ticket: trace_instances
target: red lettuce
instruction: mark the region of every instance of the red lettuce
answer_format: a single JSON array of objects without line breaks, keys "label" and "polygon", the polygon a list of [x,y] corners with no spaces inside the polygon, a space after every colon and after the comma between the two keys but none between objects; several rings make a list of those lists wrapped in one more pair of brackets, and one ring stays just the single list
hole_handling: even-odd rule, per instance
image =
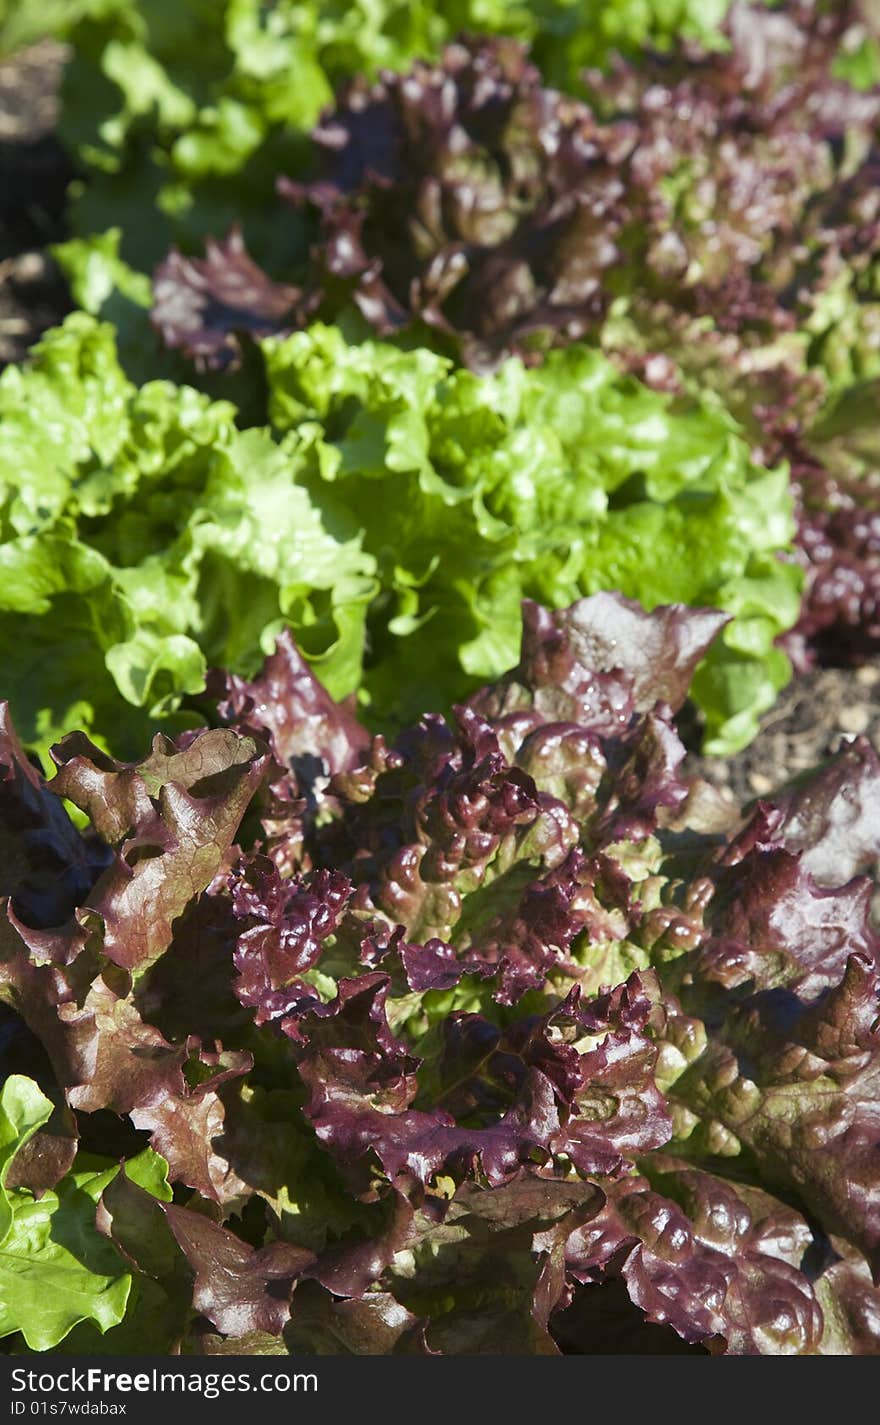
[{"label": "red lettuce", "polygon": [[[331,703],[285,640],[254,684],[214,677],[216,729],[157,740],[143,763],[115,763],[78,736],[60,745],[53,782],[18,766],[27,786],[2,803],[4,816],[50,827],[54,856],[28,864],[29,925],[12,891],[0,936],[0,995],[20,1045],[29,1045],[75,1139],[121,1134],[121,1157],[148,1141],[168,1164],[175,1202],[159,1201],[122,1173],[105,1187],[94,1220],[144,1290],[158,1294],[167,1350],[533,1353],[692,1350],[738,1354],[880,1353],[879,952],[866,875],[880,848],[874,793],[880,766],[869,744],[859,741],[739,819],[683,777],[674,713],[723,616],[676,606],[645,613],[619,596],[598,595],[556,615],[527,604],[520,665],[457,709],[454,723],[429,715],[388,746]],[[32,1150],[27,1181],[39,1182],[40,1155],[65,1172],[47,1137]],[[58,791],[91,816],[86,834],[64,821]],[[8,1033],[0,1042],[4,1074],[19,1071]],[[80,870],[76,906],[57,897]]]}]

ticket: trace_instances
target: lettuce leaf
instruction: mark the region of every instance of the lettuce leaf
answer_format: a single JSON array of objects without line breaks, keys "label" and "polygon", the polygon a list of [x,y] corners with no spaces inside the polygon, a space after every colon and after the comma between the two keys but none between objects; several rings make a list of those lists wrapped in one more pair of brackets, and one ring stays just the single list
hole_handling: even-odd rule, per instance
[{"label": "lettuce leaf", "polygon": [[[5,1185],[10,1166],[35,1132],[49,1119],[54,1106],[33,1081],[21,1075],[9,1075],[0,1091],[0,1287],[0,1338],[19,1332],[29,1350],[52,1350],[79,1322],[92,1321],[102,1333],[119,1324],[125,1312],[132,1279],[120,1257],[95,1226],[96,1205],[102,1192],[119,1172],[119,1164],[98,1165],[81,1158],[55,1188],[37,1195],[22,1189],[9,1190]],[[127,1174],[156,1197],[171,1199],[163,1161],[149,1148],[127,1165]]]},{"label": "lettuce leaf", "polygon": [[[706,748],[720,755],[746,743],[788,675],[787,659],[772,645],[780,632],[797,618],[799,575],[776,557],[792,536],[786,471],[763,472],[753,464],[735,424],[709,405],[672,402],[621,376],[599,354],[580,346],[551,354],[541,367],[530,371],[514,359],[490,377],[477,378],[422,350],[408,354],[378,343],[347,344],[337,329],[319,327],[265,344],[272,420],[278,430],[307,432],[316,419],[331,436],[316,450],[318,470],[308,483],[319,508],[344,509],[364,531],[364,548],[376,558],[385,627],[368,617],[369,654],[363,678],[366,694],[379,719],[392,704],[401,718],[424,705],[442,708],[468,688],[459,667],[472,682],[499,674],[515,658],[522,596],[560,607],[579,594],[614,588],[650,607],[675,600],[714,604],[737,615],[695,680],[694,694],[706,717]],[[431,660],[420,659],[420,685],[411,689],[408,672],[421,639],[430,640]],[[377,481],[395,491],[377,500]]]},{"label": "lettuce leaf", "polygon": [[303,457],[291,447],[280,449],[264,431],[236,432],[234,406],[159,380],[138,388],[122,373],[111,328],[77,313],[38,345],[28,368],[8,367],[0,380],[0,568],[0,641],[14,714],[28,744],[41,752],[77,724],[94,730],[124,754],[140,744],[157,718],[167,718],[170,730],[199,724],[197,714],[180,709],[183,697],[202,691],[208,660],[251,671],[285,614],[326,665],[328,682],[341,694],[356,684],[363,637],[363,608],[372,591],[372,559],[362,552],[356,532],[341,540],[326,526],[297,479]]},{"label": "lettuce leaf", "polygon": [[792,524],[786,473],[756,466],[735,423],[707,404],[671,401],[617,371],[599,353],[578,346],[554,354],[536,371],[514,361],[483,381],[423,348],[408,352],[380,343],[348,344],[338,329],[322,327],[264,344],[272,428],[238,429],[234,405],[164,380],[137,386],[122,370],[110,326],[78,312],[40,342],[28,367],[9,367],[0,379],[0,638],[9,700],[24,742],[42,754],[65,732],[82,725],[122,757],[132,754],[160,719],[171,734],[200,723],[196,702],[211,664],[251,677],[285,623],[335,698],[358,693],[375,727],[396,727],[423,705],[442,710],[514,661],[523,596],[560,606],[585,593],[616,587],[649,607],[674,600],[717,604],[736,615],[694,687],[707,722],[706,748],[719,753],[747,742],[790,670],[773,640],[797,619],[799,571],[777,558],[790,544]]}]

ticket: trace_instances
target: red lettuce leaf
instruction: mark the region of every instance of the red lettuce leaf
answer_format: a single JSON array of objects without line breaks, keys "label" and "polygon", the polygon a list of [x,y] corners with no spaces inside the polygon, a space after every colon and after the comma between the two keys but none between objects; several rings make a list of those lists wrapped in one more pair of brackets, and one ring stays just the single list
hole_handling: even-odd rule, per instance
[{"label": "red lettuce leaf", "polygon": [[298,288],[272,282],[247,255],[240,228],[235,226],[222,241],[208,240],[204,259],[187,257],[174,248],[155,271],[153,282],[154,303],[151,318],[169,348],[184,348],[199,370],[221,370],[237,364],[240,358],[239,334],[246,333],[255,338],[300,325],[307,310]]},{"label": "red lettuce leaf", "polygon": [[313,1260],[311,1253],[289,1243],[271,1242],[257,1250],[203,1215],[169,1204],[163,1208],[171,1230],[194,1273],[193,1305],[224,1334],[239,1338],[254,1330],[279,1335],[290,1316],[290,1298],[296,1281]]}]

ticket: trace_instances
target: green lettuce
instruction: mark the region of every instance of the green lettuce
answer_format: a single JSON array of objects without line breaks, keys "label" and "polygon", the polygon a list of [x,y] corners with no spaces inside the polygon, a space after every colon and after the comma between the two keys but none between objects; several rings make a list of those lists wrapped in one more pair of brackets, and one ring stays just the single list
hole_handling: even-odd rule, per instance
[{"label": "green lettuce", "polygon": [[419,704],[440,707],[511,665],[516,656],[523,596],[558,608],[582,595],[615,588],[649,608],[671,601],[718,606],[736,616],[697,674],[694,694],[706,718],[708,750],[721,755],[747,742],[791,671],[773,639],[797,618],[800,574],[776,557],[793,535],[787,470],[767,471],[754,464],[737,426],[723,411],[695,402],[674,402],[619,374],[599,353],[577,346],[553,353],[538,370],[511,359],[492,377],[480,378],[427,351],[403,352],[382,343],[347,344],[337,328],[319,327],[265,344],[273,425],[314,447],[307,488],[328,519],[353,518],[375,560],[382,593],[370,606],[363,696],[378,717],[413,715]]},{"label": "green lettuce", "polygon": [[[101,1334],[118,1325],[125,1315],[133,1279],[120,1253],[95,1226],[96,1207],[102,1194],[119,1172],[119,1164],[80,1153],[71,1171],[52,1189],[38,1195],[26,1188],[9,1188],[8,1180],[15,1158],[50,1117],[54,1106],[30,1077],[12,1073],[0,1088],[0,1338],[19,1332],[30,1350],[52,1350],[78,1323],[91,1322]],[[156,1199],[171,1200],[172,1193],[167,1181],[167,1164],[149,1147],[126,1165],[126,1176]]]},{"label": "green lettuce", "polygon": [[63,36],[69,33],[74,25],[82,19],[88,7],[89,0],[0,0],[0,57],[7,55],[20,48],[35,42],[49,35]]},{"label": "green lettuce", "polygon": [[112,327],[79,312],[43,339],[29,367],[9,367],[0,379],[0,640],[8,697],[26,743],[43,755],[63,733],[78,724],[126,756],[160,720],[171,734],[201,722],[194,701],[212,664],[250,675],[287,625],[335,698],[356,692],[377,727],[397,726],[420,705],[443,710],[515,659],[523,596],[558,608],[581,595],[615,587],[649,608],[668,601],[719,606],[736,616],[697,676],[695,695],[705,715],[709,750],[723,752],[745,743],[791,670],[773,640],[797,618],[799,573],[776,557],[791,541],[792,521],[786,471],[756,466],[734,422],[720,411],[654,393],[586,347],[557,352],[537,371],[512,360],[485,381],[426,350],[404,351],[381,343],[348,344],[338,329],[321,327],[264,346],[273,428],[238,429],[235,406],[163,380],[136,386],[120,367]]}]

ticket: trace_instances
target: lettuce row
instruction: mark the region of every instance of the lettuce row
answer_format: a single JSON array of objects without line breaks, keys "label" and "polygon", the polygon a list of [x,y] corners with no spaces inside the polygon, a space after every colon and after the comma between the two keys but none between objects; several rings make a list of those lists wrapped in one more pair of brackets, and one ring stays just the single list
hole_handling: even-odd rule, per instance
[{"label": "lettuce row", "polygon": [[337,329],[319,327],[266,347],[272,428],[238,429],[233,405],[160,380],[134,386],[118,363],[112,328],[76,313],[39,344],[28,367],[9,367],[0,379],[0,635],[6,688],[21,735],[40,752],[76,725],[92,731],[117,753],[133,755],[158,719],[171,734],[202,720],[196,704],[210,664],[250,674],[286,623],[336,698],[357,691],[375,727],[397,726],[425,706],[440,711],[514,661],[523,595],[558,607],[583,594],[614,586],[649,607],[661,602],[715,603],[736,616],[695,680],[695,696],[706,716],[708,748],[719,752],[746,743],[790,668],[772,641],[797,617],[799,573],[779,560],[793,533],[786,471],[756,467],[734,422],[710,408],[656,395],[588,349],[571,348],[532,373],[515,361],[484,382],[427,351],[347,344]]},{"label": "lettuce row", "polygon": [[[212,675],[213,727],[156,739],[140,762],[119,762],[76,733],[55,748],[56,777],[45,784],[24,755],[7,720],[0,748],[0,825],[19,834],[22,857],[8,873],[0,945],[5,1090],[0,1152],[16,1164],[56,1109],[61,1126],[31,1153],[14,1189],[3,1175],[6,1215],[64,1199],[76,1136],[114,1123],[119,1157],[134,1158],[146,1141],[166,1166],[174,1200],[128,1168],[76,1191],[84,1234],[71,1251],[90,1276],[88,1309],[61,1348],[122,1350],[136,1319],[96,1315],[123,1262],[170,1351],[333,1353],[693,1350],[737,1354],[877,1354],[880,1223],[877,1211],[878,940],[870,918],[880,763],[861,739],[739,820],[706,784],[684,782],[673,714],[725,616],[673,604],[648,613],[618,595],[596,594],[555,615],[527,602],[519,664],[444,718],[429,714],[387,744],[319,686],[287,633],[253,682],[232,673]],[[36,1350],[51,1339],[13,1315],[2,1324]],[[90,820],[83,834],[58,816],[59,796]]]},{"label": "lettuce row", "polygon": [[[586,64],[603,63],[612,49],[652,42],[665,46],[679,33],[713,41],[729,0],[618,0],[600,7],[568,0],[458,0],[438,5],[435,0],[277,1],[268,6],[255,0],[148,0],[58,0],[44,19],[73,44],[65,85],[61,133],[91,177],[76,203],[74,223],[81,234],[98,232],[124,218],[127,257],[145,268],[162,252],[161,239],[215,230],[245,211],[262,256],[277,250],[278,237],[262,212],[275,168],[284,165],[342,82],[354,75],[403,68],[416,57],[431,58],[461,30],[515,35],[535,44],[550,81],[571,88]],[[44,17],[27,14],[27,0],[8,0],[9,16],[0,5],[0,41],[26,37]],[[137,217],[147,192],[157,199],[150,226]]]}]

